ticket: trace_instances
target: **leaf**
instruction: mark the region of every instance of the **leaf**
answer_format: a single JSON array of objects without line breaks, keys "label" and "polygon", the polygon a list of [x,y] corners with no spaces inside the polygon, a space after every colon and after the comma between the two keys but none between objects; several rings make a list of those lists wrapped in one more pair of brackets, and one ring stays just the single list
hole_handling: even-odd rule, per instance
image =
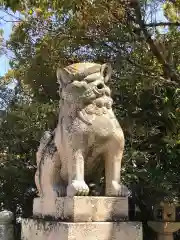
[{"label": "leaf", "polygon": [[32,15],[33,14],[33,10],[31,8],[28,12],[29,15]]}]

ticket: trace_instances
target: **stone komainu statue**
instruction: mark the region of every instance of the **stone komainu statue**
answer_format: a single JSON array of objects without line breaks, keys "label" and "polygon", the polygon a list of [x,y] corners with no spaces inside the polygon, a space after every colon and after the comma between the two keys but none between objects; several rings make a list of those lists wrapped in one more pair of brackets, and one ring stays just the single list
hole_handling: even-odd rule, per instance
[{"label": "stone komainu statue", "polygon": [[82,63],[77,63],[62,69],[57,69],[57,76],[60,86],[60,110],[58,123],[56,129],[52,132],[46,132],[42,138],[37,153],[37,169],[35,177],[35,182],[41,197],[75,196],[82,195],[88,195],[89,188],[85,180],[94,170],[98,171],[99,159],[103,159],[105,164],[105,196],[125,196],[128,192],[127,188],[120,183],[121,162],[124,148],[124,137],[123,132],[112,110],[112,99],[110,95],[110,90],[106,84],[110,78],[112,70],[110,64]]}]

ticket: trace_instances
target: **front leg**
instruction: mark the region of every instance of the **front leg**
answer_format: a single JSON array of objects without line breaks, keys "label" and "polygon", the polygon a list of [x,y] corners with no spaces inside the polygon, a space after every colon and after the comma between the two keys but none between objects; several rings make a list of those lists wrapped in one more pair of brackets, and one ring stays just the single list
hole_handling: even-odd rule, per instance
[{"label": "front leg", "polygon": [[129,191],[127,188],[127,187],[120,183],[121,163],[123,154],[124,144],[124,137],[117,139],[117,141],[113,141],[108,145],[106,153],[104,154],[105,162],[105,177],[106,181],[105,188],[105,195],[108,196],[120,196],[124,197],[129,195]]},{"label": "front leg", "polygon": [[67,192],[67,196],[84,196],[88,195],[89,191],[89,189],[87,185],[84,180],[84,158],[81,150],[79,149],[80,150],[73,151],[72,158],[68,159],[68,183]]}]

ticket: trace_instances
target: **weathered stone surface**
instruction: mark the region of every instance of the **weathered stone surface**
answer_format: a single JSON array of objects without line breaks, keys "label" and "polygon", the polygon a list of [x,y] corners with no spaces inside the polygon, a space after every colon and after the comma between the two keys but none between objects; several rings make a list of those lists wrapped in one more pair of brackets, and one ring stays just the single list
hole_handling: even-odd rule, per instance
[{"label": "weathered stone surface", "polygon": [[33,208],[33,215],[36,216],[43,218],[47,216],[49,217],[53,217],[53,218],[57,219],[59,218],[63,220],[64,218],[64,198],[55,198],[57,199],[51,198],[45,198],[47,199],[41,198],[36,198],[34,199]]},{"label": "weathered stone surface", "polygon": [[79,222],[95,221],[96,222],[101,221],[99,222],[110,221],[118,221],[128,219],[128,198],[126,197],[80,197],[64,197],[56,198],[55,200],[51,199],[47,199],[37,198],[34,199],[33,212],[34,216],[42,217],[42,218],[46,216],[50,216],[56,219],[66,220],[70,221]]},{"label": "weathered stone surface", "polygon": [[14,226],[11,224],[4,225],[0,224],[0,240],[13,240],[14,238]]},{"label": "weathered stone surface", "polygon": [[13,218],[13,213],[11,211],[3,210],[5,211],[1,211],[0,214],[0,224],[8,224],[12,222]]},{"label": "weathered stone surface", "polygon": [[22,224],[22,240],[142,240],[142,227],[141,223],[135,222],[121,222],[117,223],[107,222],[99,222],[83,223],[85,222],[79,223],[70,223],[51,221],[46,221],[30,219],[23,219]]},{"label": "weathered stone surface", "polygon": [[89,188],[85,180],[95,171],[100,171],[102,170],[98,167],[102,158],[105,168],[105,196],[127,196],[129,193],[127,188],[120,183],[120,179],[121,165],[124,147],[124,134],[112,109],[112,103],[111,92],[107,84],[108,81],[111,77],[112,70],[110,64],[82,63],[76,63],[57,71],[57,76],[60,86],[60,108],[58,125],[52,133],[46,132],[40,141],[40,145],[37,154],[37,169],[35,177],[35,181],[39,192],[40,197],[51,198],[55,198],[61,196],[88,196]]},{"label": "weathered stone surface", "polygon": [[13,240],[14,238],[14,228],[12,224],[4,225],[0,224],[0,240]]},{"label": "weathered stone surface", "polygon": [[12,224],[11,223],[13,219],[13,213],[9,211],[3,210],[5,211],[0,212],[0,240],[13,240],[14,238],[14,228]]}]

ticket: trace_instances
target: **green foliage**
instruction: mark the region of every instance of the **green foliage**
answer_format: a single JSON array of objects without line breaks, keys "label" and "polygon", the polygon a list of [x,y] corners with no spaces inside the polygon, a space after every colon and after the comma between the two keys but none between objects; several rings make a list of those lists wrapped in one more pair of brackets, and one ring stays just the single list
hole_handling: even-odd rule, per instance
[{"label": "green foliage", "polygon": [[9,208],[15,212],[20,214],[23,207],[23,214],[26,215],[33,209],[26,206],[25,201],[29,196],[31,188],[34,188],[34,173],[36,164],[35,159],[35,155],[37,150],[38,144],[43,132],[47,129],[51,129],[55,127],[57,116],[56,110],[57,104],[56,102],[47,104],[40,104],[32,102],[31,104],[24,103],[20,103],[16,104],[6,113],[6,116],[1,123],[0,129],[1,133],[0,140],[1,143],[0,148],[1,157],[0,166],[0,190],[1,194],[0,197],[0,201],[4,207]]}]

